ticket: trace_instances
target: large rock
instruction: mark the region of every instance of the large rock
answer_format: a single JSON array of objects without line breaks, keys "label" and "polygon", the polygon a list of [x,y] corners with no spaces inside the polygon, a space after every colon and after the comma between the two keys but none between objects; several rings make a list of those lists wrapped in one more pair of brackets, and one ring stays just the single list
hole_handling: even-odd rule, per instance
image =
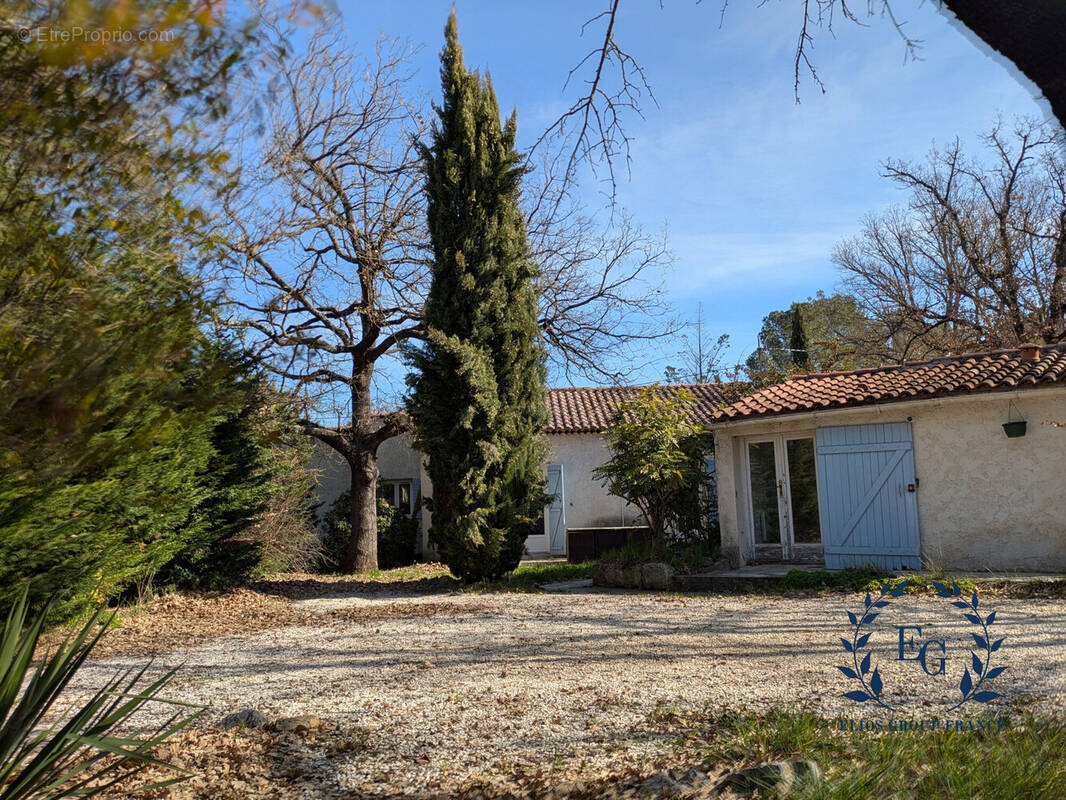
[{"label": "large rock", "polygon": [[728,557],[720,556],[708,565],[706,571],[709,572],[715,572],[728,571],[736,568]]},{"label": "large rock", "polygon": [[661,591],[670,589],[676,570],[665,563],[656,562],[634,565],[628,565],[610,561],[602,561],[597,563],[593,570],[593,584],[599,586],[623,588],[642,588]]},{"label": "large rock", "polygon": [[677,797],[687,793],[687,787],[668,773],[657,773],[642,781],[636,788],[639,796],[670,797]]},{"label": "large rock", "polygon": [[802,784],[812,782],[816,783],[821,782],[823,776],[821,768],[815,761],[806,760],[793,762],[781,761],[764,763],[728,774],[718,784],[718,790],[729,789],[741,795],[751,795],[757,791],[763,796],[787,797],[791,792]]},{"label": "large rock", "polygon": [[238,727],[253,728],[262,728],[268,724],[268,720],[266,716],[258,710],[249,708],[232,713],[223,718],[220,723],[220,727],[226,729]]},{"label": "large rock", "polygon": [[598,586],[612,586],[611,580],[615,577],[614,565],[599,561],[593,566],[592,575],[593,585]]},{"label": "large rock", "polygon": [[599,586],[625,588],[640,588],[640,567],[636,565],[626,565],[609,561],[601,561],[596,564],[593,570],[593,584]]},{"label": "large rock", "polygon": [[648,563],[640,565],[640,586],[646,589],[659,590],[667,590],[671,588],[671,583],[676,572],[674,568],[664,563]]},{"label": "large rock", "polygon": [[622,797],[659,798],[683,798],[687,800],[701,800],[714,796],[715,786],[705,773],[697,769],[684,770],[676,769],[666,772],[660,772],[643,779],[620,792],[617,796]]}]

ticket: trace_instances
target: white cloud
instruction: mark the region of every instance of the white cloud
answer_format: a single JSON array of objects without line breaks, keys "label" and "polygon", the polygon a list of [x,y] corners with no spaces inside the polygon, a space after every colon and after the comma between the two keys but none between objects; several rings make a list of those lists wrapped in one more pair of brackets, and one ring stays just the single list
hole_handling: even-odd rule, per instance
[{"label": "white cloud", "polygon": [[829,261],[830,251],[848,231],[829,231],[731,232],[680,235],[671,238],[671,246],[677,257],[677,262],[669,277],[670,294],[684,299],[690,292],[747,286],[753,288],[766,287],[809,286],[812,282],[823,285],[834,281],[835,271]]}]

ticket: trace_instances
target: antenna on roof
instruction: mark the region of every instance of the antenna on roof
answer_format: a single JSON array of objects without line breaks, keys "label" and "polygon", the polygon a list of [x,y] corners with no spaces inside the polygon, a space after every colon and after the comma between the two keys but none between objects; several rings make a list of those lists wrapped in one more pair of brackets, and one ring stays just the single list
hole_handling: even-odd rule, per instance
[{"label": "antenna on roof", "polygon": [[704,364],[702,346],[702,302],[699,302],[698,305],[696,327],[697,337],[697,356],[698,360],[697,377],[697,382],[700,384],[704,383]]}]

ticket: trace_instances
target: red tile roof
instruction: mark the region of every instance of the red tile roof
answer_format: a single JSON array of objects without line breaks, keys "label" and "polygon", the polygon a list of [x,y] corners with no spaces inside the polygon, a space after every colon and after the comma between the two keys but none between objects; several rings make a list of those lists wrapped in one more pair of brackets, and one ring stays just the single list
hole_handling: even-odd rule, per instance
[{"label": "red tile roof", "polygon": [[1023,361],[1019,349],[943,357],[926,361],[841,372],[804,375],[761,390],[719,410],[713,417],[718,422],[740,419],[970,393],[1035,388],[1050,385],[1066,385],[1066,342],[1039,347],[1040,359],[1035,361]]},{"label": "red tile roof", "polygon": [[[624,402],[635,399],[643,387],[638,386],[616,387],[556,388],[548,390],[549,422],[544,431],[549,434],[598,433],[606,430],[616,409]],[[716,411],[728,402],[717,384],[674,384],[657,386],[658,393],[665,394],[684,387],[694,396],[693,421],[708,424]]]}]

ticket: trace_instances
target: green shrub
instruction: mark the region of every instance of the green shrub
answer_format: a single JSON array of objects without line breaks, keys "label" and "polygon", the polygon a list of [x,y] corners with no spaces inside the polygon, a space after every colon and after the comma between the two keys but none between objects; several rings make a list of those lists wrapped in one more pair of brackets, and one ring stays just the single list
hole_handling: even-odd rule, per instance
[{"label": "green shrub", "polygon": [[[97,386],[71,385],[63,402],[84,405],[85,424],[75,423],[69,434],[55,427],[45,415],[19,417],[0,413],[0,441],[17,441],[0,465],[0,597],[11,598],[19,586],[29,584],[32,607],[38,608],[51,596],[62,591],[64,602],[52,606],[59,619],[77,615],[90,606],[129,593],[143,594],[152,583],[169,587],[219,589],[245,581],[258,569],[262,546],[244,536],[266,505],[274,472],[266,440],[250,424],[262,406],[259,394],[263,384],[250,359],[235,348],[207,341],[192,325],[197,315],[179,304],[169,321],[182,348],[178,354],[147,349],[168,362],[164,366],[150,365],[145,380],[136,380],[139,367],[123,362],[110,365]],[[43,366],[42,384],[63,378]],[[52,349],[43,330],[37,344]]]},{"label": "green shrub", "polygon": [[[67,599],[54,610],[63,616],[104,600],[151,575],[181,552],[185,541],[198,537],[207,521],[197,510],[212,500],[213,429],[231,412],[230,402],[193,377],[205,355],[195,301],[183,298],[185,281],[170,270],[127,264],[110,266],[100,274],[77,276],[68,292],[40,288],[58,304],[51,325],[25,330],[20,342],[0,334],[0,388],[15,388],[15,403],[0,402],[0,440],[6,447],[0,471],[0,594],[11,597],[16,587],[29,580],[34,608],[60,590]],[[63,355],[71,337],[96,340],[98,353],[86,345],[92,380],[86,380]],[[140,282],[146,289],[142,297],[124,297],[114,288]],[[89,310],[78,305],[86,296],[93,297]]]},{"label": "green shrub", "polygon": [[377,501],[378,509],[378,559],[380,569],[408,566],[416,561],[416,547],[418,531],[418,520],[410,515],[406,509],[399,509],[379,496]]},{"label": "green shrub", "polygon": [[[378,563],[380,569],[390,569],[415,564],[418,530],[418,519],[412,516],[404,509],[399,509],[379,494],[377,498],[378,546]],[[350,513],[350,491],[340,494],[326,514],[323,521],[325,531],[322,542],[322,551],[318,564],[318,570],[324,572],[334,572],[342,561],[351,534]]]},{"label": "green shrub", "polygon": [[497,579],[489,579],[465,585],[462,589],[473,593],[492,592],[539,592],[542,584],[591,578],[595,562],[587,561],[578,564],[564,563],[523,563],[510,573]]},{"label": "green shrub", "polygon": [[312,439],[298,430],[295,425],[295,410],[285,397],[280,397],[259,410],[256,420],[256,428],[268,451],[267,460],[274,466],[266,504],[244,536],[260,546],[260,563],[257,571],[264,573],[305,572],[313,568],[320,558],[321,540],[318,534],[314,510],[317,502],[315,477],[307,468],[314,445]]},{"label": "green shrub", "polygon": [[710,436],[702,425],[691,422],[694,399],[688,391],[665,392],[655,387],[644,387],[636,399],[622,404],[618,407],[604,436],[610,452],[610,459],[592,473],[614,495],[622,498],[639,508],[651,531],[651,540],[657,553],[665,553],[672,544],[682,547],[702,541],[710,544],[707,525],[710,476],[707,472],[705,457],[712,445]]},{"label": "green shrub", "polygon": [[[648,537],[629,535],[625,544],[611,549],[601,554],[598,560],[625,565],[632,565],[661,560],[662,556],[660,549],[655,547]],[[646,534],[647,529],[636,528],[635,531],[642,531]]]},{"label": "green shrub", "polygon": [[173,558],[159,566],[155,581],[161,587],[203,590],[221,590],[245,582],[256,573],[261,559],[262,545],[244,536],[266,507],[275,470],[273,463],[268,460],[269,448],[254,424],[262,406],[263,381],[254,373],[255,365],[251,358],[235,349],[215,344],[188,382],[189,393],[203,391],[227,399],[228,408],[221,409],[209,433],[210,453],[203,471],[195,477],[203,485],[202,498],[173,536],[179,544]]},{"label": "green shrub", "polygon": [[701,537],[676,537],[668,536],[662,546],[656,547],[650,539],[633,537],[623,546],[612,549],[601,556],[599,561],[629,565],[641,564],[651,562],[663,562],[669,564],[682,572],[696,572],[706,569],[718,557],[719,547],[710,543]]},{"label": "green shrub", "polygon": [[[955,582],[965,594],[971,594],[977,587],[974,581],[966,579],[955,579],[939,570],[936,574],[928,576],[922,575],[909,575],[888,577],[889,588],[893,589],[904,583],[908,583],[903,591],[910,594],[935,590],[933,586],[934,582],[940,583],[950,588]],[[861,591],[878,591],[885,582],[885,577],[875,577],[861,587]]]},{"label": "green shrub", "polygon": [[[0,602],[12,601],[27,583],[31,608],[42,608],[58,589],[64,600],[49,607],[56,616],[71,615],[140,583],[208,537],[221,507],[240,503],[213,475],[221,466],[216,431],[240,406],[226,381],[215,383],[210,330],[217,319],[198,276],[218,238],[208,221],[214,190],[229,183],[224,155],[203,134],[227,110],[228,82],[240,72],[255,22],[231,24],[187,5],[148,0],[124,5],[119,17],[138,29],[166,28],[178,34],[168,48],[134,40],[103,48],[20,42],[8,35],[0,37],[0,356]],[[108,3],[37,3],[18,0],[4,7],[30,29],[82,23],[90,30],[116,10]]]},{"label": "green shrub", "polygon": [[872,586],[879,591],[884,582],[892,577],[891,573],[871,567],[851,568],[836,571],[816,570],[818,571],[792,570],[779,581],[782,589],[799,591],[825,589],[839,591],[870,591]]},{"label": "green shrub", "polygon": [[212,456],[207,467],[208,493],[190,521],[197,534],[185,538],[177,557],[162,568],[155,582],[169,588],[220,590],[244,583],[270,569],[306,569],[317,555],[318,539],[313,526],[313,479],[306,467],[310,449],[309,439],[295,428],[296,411],[289,399],[267,385],[248,356],[232,349],[217,348],[229,377],[234,409],[217,423],[211,433]]}]

